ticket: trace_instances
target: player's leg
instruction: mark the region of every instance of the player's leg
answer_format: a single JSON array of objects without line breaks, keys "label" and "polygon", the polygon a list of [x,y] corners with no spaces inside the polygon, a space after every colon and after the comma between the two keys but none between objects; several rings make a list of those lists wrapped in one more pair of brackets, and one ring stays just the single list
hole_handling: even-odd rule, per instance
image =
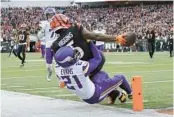
[{"label": "player's leg", "polygon": [[41,45],[41,57],[44,58],[45,54],[45,45]]},{"label": "player's leg", "polygon": [[152,58],[155,51],[155,44],[153,42],[151,46],[152,46],[152,54],[151,52],[152,56]]},{"label": "player's leg", "polygon": [[[108,95],[108,99],[109,99],[108,103],[111,104],[113,104],[118,96],[118,99],[119,97],[121,102],[125,102],[126,100],[126,96],[123,100],[124,93],[123,95],[120,91],[116,90],[111,91]],[[99,85],[105,80],[109,79],[109,77],[107,73],[103,71],[100,71],[99,73],[95,75],[95,76],[92,80],[95,84],[99,84]]]},{"label": "player's leg", "polygon": [[50,81],[51,79],[52,74],[53,70],[52,62],[53,60],[53,55],[54,57],[53,52],[51,49],[52,48],[46,48],[46,57],[47,71],[47,81]]},{"label": "player's leg", "polygon": [[100,63],[96,69],[90,73],[90,78],[93,78],[94,74],[95,75],[102,69],[105,62],[105,57],[101,51],[101,55],[102,59]]},{"label": "player's leg", "polygon": [[10,49],[9,57],[11,57],[11,54],[13,50],[13,46],[11,46]]},{"label": "player's leg", "polygon": [[[133,93],[132,92],[131,88],[129,84],[123,75],[117,75],[113,77],[115,78],[108,78],[108,75],[100,72],[94,76],[93,81],[95,85],[95,92],[93,96],[89,99],[83,100],[86,102],[91,104],[98,103],[104,99],[106,97],[113,91],[114,91],[120,86],[129,94]],[[119,91],[116,95],[118,96],[121,102],[125,102],[125,93],[124,95],[119,93]],[[101,76],[103,80],[100,81],[102,82],[100,82],[97,80],[101,78]]]},{"label": "player's leg", "polygon": [[20,55],[22,51],[22,45],[19,45],[18,49],[18,53],[17,54],[18,58],[22,61],[23,59]]},{"label": "player's leg", "polygon": [[99,50],[103,52],[104,50],[104,45],[98,45],[97,47]]},{"label": "player's leg", "polygon": [[[111,80],[110,78],[102,82],[103,83],[99,85],[102,87],[101,90],[100,100],[102,100],[112,91],[119,87],[123,89],[128,95],[131,95],[132,91],[130,86],[124,75],[115,75]],[[120,97],[119,98],[121,102],[125,102],[126,101],[125,98],[125,94],[119,94]]]},{"label": "player's leg", "polygon": [[23,66],[25,61],[26,55],[26,45],[22,45],[22,54],[23,58],[22,60],[22,64]]},{"label": "player's leg", "polygon": [[17,50],[16,49],[12,49],[14,50],[12,51],[15,56],[17,57]]},{"label": "player's leg", "polygon": [[169,45],[170,53],[170,57],[174,56],[173,55],[173,45],[171,44]]},{"label": "player's leg", "polygon": [[152,46],[150,42],[148,42],[148,46],[149,54],[150,58],[152,58]]}]

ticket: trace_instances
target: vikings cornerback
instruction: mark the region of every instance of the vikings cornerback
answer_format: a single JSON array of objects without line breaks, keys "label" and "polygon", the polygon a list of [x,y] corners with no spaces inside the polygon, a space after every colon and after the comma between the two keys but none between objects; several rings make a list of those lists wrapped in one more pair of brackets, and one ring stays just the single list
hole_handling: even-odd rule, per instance
[{"label": "vikings cornerback", "polygon": [[[61,48],[56,52],[55,56],[55,60],[58,65],[56,67],[56,73],[58,77],[61,81],[61,86],[62,88],[66,85],[67,89],[74,93],[78,96],[84,101],[90,104],[93,104],[98,103],[108,96],[111,92],[115,90],[118,92],[116,95],[123,104],[126,100],[126,94],[120,92],[116,89],[119,87],[126,91],[129,96],[127,97],[131,97],[132,90],[131,89],[129,84],[126,79],[124,75],[116,75],[112,78],[109,78],[108,74],[103,71],[99,71],[94,77],[92,82],[89,78],[89,73],[95,69],[96,69],[102,58],[100,53],[94,44],[91,41],[90,46],[91,50],[92,48],[93,58],[88,61],[86,61],[80,60],[81,55],[79,51],[76,49],[69,46],[66,46]],[[63,86],[62,84],[63,82],[64,84]]]},{"label": "vikings cornerback", "polygon": [[[91,49],[87,40],[92,40],[108,42],[114,42],[119,43],[122,45],[126,44],[126,39],[125,41],[124,35],[113,36],[104,34],[91,32],[89,31],[80,24],[78,23],[72,23],[68,17],[62,14],[57,14],[53,16],[50,23],[51,28],[55,31],[55,33],[59,35],[59,37],[53,43],[51,47],[55,54],[61,47],[68,46],[72,46],[77,49],[80,53],[81,54],[81,58],[79,59],[87,61],[93,57]],[[105,58],[101,51],[100,54],[102,59],[98,62],[100,62],[96,68],[91,71],[90,75],[91,81],[93,78],[93,76],[99,72],[102,68],[105,62]],[[117,92],[112,92],[110,96],[112,99],[113,100],[115,96],[111,96]]]},{"label": "vikings cornerback", "polygon": [[51,49],[51,46],[54,41],[57,37],[56,37],[57,35],[53,32],[55,31],[51,30],[50,25],[51,17],[56,13],[54,8],[47,8],[44,13],[46,15],[47,21],[46,21],[44,26],[43,27],[42,32],[44,32],[46,45],[46,50],[45,54],[46,58],[47,70],[48,74],[47,72],[47,81],[50,81],[51,79],[53,68],[52,64],[53,60],[54,53],[53,52]]},{"label": "vikings cornerback", "polygon": [[39,24],[39,30],[37,34],[38,37],[41,42],[41,58],[44,58],[45,54],[45,42],[46,44],[45,40],[45,36],[44,27],[47,22],[48,21],[41,21]]}]

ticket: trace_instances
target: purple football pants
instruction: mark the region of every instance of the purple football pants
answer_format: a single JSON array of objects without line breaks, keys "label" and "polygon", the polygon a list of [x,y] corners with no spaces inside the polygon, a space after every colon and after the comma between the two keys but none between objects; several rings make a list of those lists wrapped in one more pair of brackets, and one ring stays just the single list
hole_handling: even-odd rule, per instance
[{"label": "purple football pants", "polygon": [[84,99],[84,101],[90,104],[93,104],[98,103],[103,100],[107,95],[108,97],[108,94],[119,87],[126,91],[129,95],[132,91],[131,88],[125,77],[126,76],[120,75],[116,75],[111,79],[106,72],[101,71],[99,72],[95,75],[93,79],[93,83],[95,84],[95,92],[93,96],[89,99]]},{"label": "purple football pants", "polygon": [[41,55],[44,59],[45,53],[45,45],[41,45]]},{"label": "purple football pants", "polygon": [[104,45],[97,45],[96,47],[99,49],[97,50],[104,51]]},{"label": "purple football pants", "polygon": [[46,48],[46,63],[48,64],[52,64],[53,59],[54,55],[53,50],[52,52],[51,48]]}]

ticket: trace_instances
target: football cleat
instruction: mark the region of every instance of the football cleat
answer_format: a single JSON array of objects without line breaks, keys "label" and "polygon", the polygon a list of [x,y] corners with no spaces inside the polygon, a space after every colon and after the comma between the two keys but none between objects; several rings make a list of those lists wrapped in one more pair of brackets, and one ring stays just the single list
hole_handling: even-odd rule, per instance
[{"label": "football cleat", "polygon": [[119,91],[117,90],[112,91],[108,96],[108,100],[109,98],[108,104],[114,104],[116,99],[119,95]]},{"label": "football cleat", "polygon": [[50,70],[47,75],[47,81],[50,82],[51,81],[52,71]]},{"label": "football cleat", "polygon": [[128,94],[128,98],[130,99],[134,99],[133,98],[132,94]]},{"label": "football cleat", "polygon": [[126,94],[122,92],[120,97],[119,98],[119,99],[121,103],[125,103],[126,101]]},{"label": "football cleat", "polygon": [[21,63],[20,68],[24,67],[24,64],[22,64]]}]

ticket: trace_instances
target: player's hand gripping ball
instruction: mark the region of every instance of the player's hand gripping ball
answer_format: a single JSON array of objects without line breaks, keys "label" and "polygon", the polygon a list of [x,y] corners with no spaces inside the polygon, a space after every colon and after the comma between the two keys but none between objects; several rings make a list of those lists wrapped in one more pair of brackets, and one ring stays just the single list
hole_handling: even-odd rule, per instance
[{"label": "player's hand gripping ball", "polygon": [[124,46],[128,46],[129,47],[133,45],[135,43],[136,39],[136,34],[132,32],[128,32],[127,34],[126,32],[124,39],[125,37],[126,43]]},{"label": "player's hand gripping ball", "polygon": [[117,42],[121,43],[121,45],[129,47],[133,45],[135,43],[136,39],[136,34],[131,32],[129,32],[118,36],[116,39]]}]

